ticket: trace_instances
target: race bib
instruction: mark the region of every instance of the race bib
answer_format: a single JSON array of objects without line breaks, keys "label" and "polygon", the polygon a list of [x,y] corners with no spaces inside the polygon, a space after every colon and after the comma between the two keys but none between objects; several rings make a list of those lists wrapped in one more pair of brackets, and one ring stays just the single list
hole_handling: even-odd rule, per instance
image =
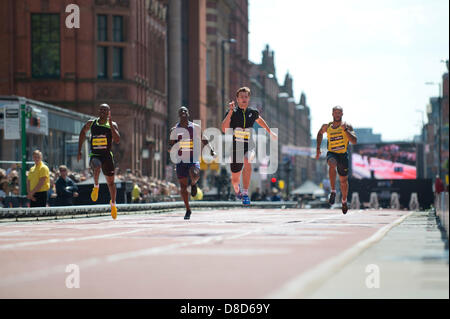
[{"label": "race bib", "polygon": [[248,141],[250,137],[250,132],[249,130],[240,128],[236,128],[234,131],[235,140],[238,142],[248,142]]},{"label": "race bib", "polygon": [[178,143],[180,143],[180,149],[183,150],[192,150],[193,148],[193,141],[191,140],[182,140]]},{"label": "race bib", "polygon": [[106,149],[108,144],[107,139],[106,137],[94,137],[92,140],[92,147],[95,149]]}]

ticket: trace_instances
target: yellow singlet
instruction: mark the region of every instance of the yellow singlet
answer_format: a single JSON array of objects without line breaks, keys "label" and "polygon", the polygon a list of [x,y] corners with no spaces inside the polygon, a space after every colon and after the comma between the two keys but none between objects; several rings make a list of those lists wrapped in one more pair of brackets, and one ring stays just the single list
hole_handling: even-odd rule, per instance
[{"label": "yellow singlet", "polygon": [[346,153],[349,142],[347,136],[344,131],[344,130],[340,125],[337,129],[332,127],[333,122],[330,122],[327,129],[328,149],[328,151],[335,153]]}]

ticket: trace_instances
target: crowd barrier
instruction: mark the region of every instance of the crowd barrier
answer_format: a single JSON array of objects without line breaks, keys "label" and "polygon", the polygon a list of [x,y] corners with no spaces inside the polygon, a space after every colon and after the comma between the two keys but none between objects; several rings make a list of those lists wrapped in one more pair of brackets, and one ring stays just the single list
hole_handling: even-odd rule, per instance
[{"label": "crowd barrier", "polygon": [[[49,217],[57,218],[59,217],[94,216],[110,214],[110,205],[85,205],[83,206],[49,207],[41,208],[12,208],[0,209],[0,219],[15,219]],[[184,202],[166,202],[162,203],[136,204],[117,204],[119,214],[146,213],[155,213],[168,211],[176,209],[185,209]],[[194,201],[189,203],[192,208],[198,208],[209,209],[214,208],[218,209],[225,208],[243,208],[242,202],[230,202],[232,201],[218,202]],[[283,208],[297,208],[298,203],[293,201],[279,202],[254,202],[249,208],[272,208],[276,209]]]},{"label": "crowd barrier", "polygon": [[436,215],[439,217],[441,224],[444,228],[446,232],[447,238],[449,238],[449,194],[448,192],[444,192],[435,197],[435,203]]}]

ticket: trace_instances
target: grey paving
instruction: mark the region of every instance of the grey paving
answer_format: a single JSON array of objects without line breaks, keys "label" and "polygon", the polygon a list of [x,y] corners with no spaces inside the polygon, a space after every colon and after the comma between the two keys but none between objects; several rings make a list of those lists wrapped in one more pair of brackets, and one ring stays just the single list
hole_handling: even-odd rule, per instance
[{"label": "grey paving", "polygon": [[307,298],[324,299],[332,298],[341,299],[408,299],[412,298],[423,299],[449,299],[449,257],[447,236],[440,230],[438,221],[434,212],[415,212],[399,225],[390,230],[383,239],[366,250],[329,279],[320,287],[310,294]]}]

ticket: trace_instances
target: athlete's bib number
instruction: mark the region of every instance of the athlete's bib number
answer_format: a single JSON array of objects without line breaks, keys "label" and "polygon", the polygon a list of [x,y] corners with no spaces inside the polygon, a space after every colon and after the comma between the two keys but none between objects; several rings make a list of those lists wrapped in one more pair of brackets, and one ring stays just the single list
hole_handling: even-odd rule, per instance
[{"label": "athlete's bib number", "polygon": [[234,135],[237,142],[248,142],[248,141],[250,137],[250,131],[244,130],[246,129],[236,128],[234,132]]},{"label": "athlete's bib number", "polygon": [[94,149],[104,149],[106,148],[108,143],[107,142],[107,138],[105,137],[94,137],[92,141],[92,145]]},{"label": "athlete's bib number", "polygon": [[180,143],[180,149],[183,150],[192,150],[193,148],[193,141],[191,140],[181,140]]}]

